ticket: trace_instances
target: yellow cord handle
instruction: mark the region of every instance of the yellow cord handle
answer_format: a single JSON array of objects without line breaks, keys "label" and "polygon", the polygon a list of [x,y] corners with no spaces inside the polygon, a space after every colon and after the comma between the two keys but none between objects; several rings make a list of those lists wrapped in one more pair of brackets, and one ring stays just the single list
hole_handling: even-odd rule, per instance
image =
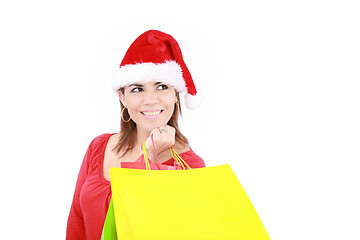
[{"label": "yellow cord handle", "polygon": [[142,143],[142,148],[145,162],[146,168],[146,170],[149,170],[151,174],[151,170],[149,160],[147,155],[146,146],[146,141],[144,141],[143,145]]},{"label": "yellow cord handle", "polygon": [[190,166],[185,162],[187,161],[184,161],[178,153],[171,147],[170,150],[169,148],[171,154],[175,161],[176,161],[180,164],[184,171],[185,169],[184,163],[188,169],[192,170]]},{"label": "yellow cord handle", "polygon": [[[182,168],[184,170],[186,169],[184,165],[185,164],[187,168],[191,170],[192,171],[191,167],[187,164],[175,150],[171,147],[169,150],[173,158]],[[146,170],[149,170],[151,174],[151,172],[150,163],[147,155],[146,146],[146,141],[144,141],[142,145],[142,147],[144,158],[145,163],[146,167]],[[158,160],[157,154],[155,149],[155,153]]]}]

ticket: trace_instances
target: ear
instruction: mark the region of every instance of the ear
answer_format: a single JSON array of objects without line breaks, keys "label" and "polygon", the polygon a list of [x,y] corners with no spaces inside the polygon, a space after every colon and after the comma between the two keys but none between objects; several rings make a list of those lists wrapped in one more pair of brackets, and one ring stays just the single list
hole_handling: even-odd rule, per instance
[{"label": "ear", "polygon": [[121,90],[118,91],[119,99],[124,106],[127,106],[125,101],[125,97]]}]

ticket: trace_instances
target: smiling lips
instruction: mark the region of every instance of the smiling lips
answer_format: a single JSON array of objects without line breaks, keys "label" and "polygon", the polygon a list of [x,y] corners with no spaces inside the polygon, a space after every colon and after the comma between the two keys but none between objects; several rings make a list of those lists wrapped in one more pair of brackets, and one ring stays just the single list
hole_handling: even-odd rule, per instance
[{"label": "smiling lips", "polygon": [[141,111],[141,112],[145,118],[150,119],[154,119],[160,116],[160,114],[164,111],[162,110],[159,110],[155,111]]}]

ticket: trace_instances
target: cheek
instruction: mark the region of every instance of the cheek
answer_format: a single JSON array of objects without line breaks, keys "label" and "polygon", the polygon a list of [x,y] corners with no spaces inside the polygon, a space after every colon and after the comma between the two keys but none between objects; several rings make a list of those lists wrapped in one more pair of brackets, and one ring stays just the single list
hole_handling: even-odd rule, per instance
[{"label": "cheek", "polygon": [[135,113],[139,107],[140,105],[140,101],[136,98],[128,98],[126,102],[127,103],[127,107],[130,114],[130,115]]},{"label": "cheek", "polygon": [[171,111],[175,108],[174,107],[176,101],[176,97],[172,96],[170,96],[165,99],[163,99],[163,103],[169,111]]},{"label": "cheek", "polygon": [[165,104],[166,102],[166,105],[171,105],[177,101],[175,100],[177,100],[175,91],[168,91],[162,95],[162,99]]}]

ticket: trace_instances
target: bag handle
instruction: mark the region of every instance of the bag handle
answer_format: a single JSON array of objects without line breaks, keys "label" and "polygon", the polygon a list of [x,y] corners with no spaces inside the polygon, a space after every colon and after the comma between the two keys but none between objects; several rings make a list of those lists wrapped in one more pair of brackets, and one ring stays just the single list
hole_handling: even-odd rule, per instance
[{"label": "bag handle", "polygon": [[[179,154],[175,152],[175,150],[171,147],[169,150],[172,156],[176,163],[178,163],[185,171],[185,167],[183,163],[181,162],[184,162],[186,166],[190,169],[191,169],[189,165],[181,158]],[[151,139],[154,150],[155,155],[157,160],[157,165],[160,170],[159,164],[160,166],[160,162],[157,153],[153,138],[153,134],[151,134]]]},{"label": "bag handle", "polygon": [[151,134],[151,139],[154,151],[156,157],[157,163],[156,163],[159,169],[160,169],[160,165],[159,167],[160,164],[158,156],[156,150],[153,138],[153,134]]},{"label": "bag handle", "polygon": [[[185,171],[186,167],[191,170],[192,170],[190,166],[186,163],[176,151],[171,147],[169,150],[173,158]],[[142,149],[144,157],[146,168],[146,170],[149,170],[151,174],[151,169],[149,160],[147,155],[146,146],[146,141],[144,141],[142,145]],[[151,135],[152,144],[153,146],[156,158],[156,164],[159,169],[160,169],[160,164],[159,160],[155,146],[153,139],[153,135]]]},{"label": "bag handle", "polygon": [[172,146],[170,149],[169,147],[169,150],[173,158],[176,162],[180,164],[180,165],[183,169],[184,170],[186,169],[184,165],[185,164],[188,169],[192,170],[190,166],[185,162],[187,161],[184,161],[181,157],[173,148]]}]

